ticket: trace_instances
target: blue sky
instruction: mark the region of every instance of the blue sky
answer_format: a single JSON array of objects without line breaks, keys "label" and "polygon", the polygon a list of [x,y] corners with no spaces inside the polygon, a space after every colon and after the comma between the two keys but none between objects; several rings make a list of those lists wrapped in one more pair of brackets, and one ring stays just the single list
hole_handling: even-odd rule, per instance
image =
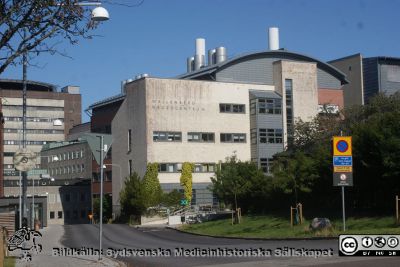
[{"label": "blue sky", "polygon": [[[66,85],[77,85],[81,87],[83,110],[95,102],[119,93],[121,81],[131,78],[143,72],[156,77],[172,77],[186,72],[186,58],[194,54],[195,39],[199,37],[206,38],[206,50],[220,46],[226,46],[229,58],[247,52],[264,50],[268,48],[267,29],[272,25],[280,28],[280,46],[291,51],[302,53],[325,61],[359,53],[365,57],[374,56],[385,56],[400,57],[400,32],[398,16],[400,8],[400,0],[302,0],[145,0],[141,6],[130,8],[106,3],[102,5],[109,11],[111,19],[98,27],[93,34],[102,35],[91,40],[81,40],[78,45],[72,46],[65,42],[60,46],[60,50],[65,50],[72,59],[56,55],[41,55],[34,62],[41,67],[30,67],[28,71],[28,79],[50,83],[62,87]],[[22,66],[6,70],[0,78],[22,78]],[[114,0],[108,2],[136,3],[140,0]],[[83,121],[89,121],[88,115],[83,115]]]}]

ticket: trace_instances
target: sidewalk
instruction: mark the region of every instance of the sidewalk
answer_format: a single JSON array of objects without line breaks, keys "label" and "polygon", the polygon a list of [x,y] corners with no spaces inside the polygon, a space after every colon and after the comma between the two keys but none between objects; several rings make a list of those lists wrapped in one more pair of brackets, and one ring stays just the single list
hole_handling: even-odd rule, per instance
[{"label": "sidewalk", "polygon": [[[60,242],[61,239],[64,233],[63,225],[51,225],[40,230],[42,237],[39,242],[43,246],[42,251],[38,254],[32,252],[32,261],[27,262],[19,259],[17,259],[16,264],[17,267],[50,267],[54,266],[61,267],[96,266],[110,266],[121,267],[126,265],[121,262],[109,259],[110,258],[103,257],[101,261],[98,261],[98,256],[70,256],[66,257],[60,256],[52,256],[52,249],[55,247],[63,247]],[[10,254],[18,257],[21,255],[21,250],[17,250]]]}]

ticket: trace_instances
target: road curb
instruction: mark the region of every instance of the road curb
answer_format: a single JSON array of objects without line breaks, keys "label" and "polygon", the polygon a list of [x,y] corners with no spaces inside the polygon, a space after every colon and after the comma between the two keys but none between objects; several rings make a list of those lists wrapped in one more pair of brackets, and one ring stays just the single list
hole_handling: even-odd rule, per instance
[{"label": "road curb", "polygon": [[171,229],[182,233],[199,236],[203,236],[222,239],[222,238],[227,239],[239,239],[243,240],[264,241],[303,241],[322,240],[338,240],[338,237],[319,237],[299,238],[267,238],[247,237],[242,237],[216,236],[204,234],[195,233],[189,232],[176,228],[170,226],[166,226],[167,229]]}]

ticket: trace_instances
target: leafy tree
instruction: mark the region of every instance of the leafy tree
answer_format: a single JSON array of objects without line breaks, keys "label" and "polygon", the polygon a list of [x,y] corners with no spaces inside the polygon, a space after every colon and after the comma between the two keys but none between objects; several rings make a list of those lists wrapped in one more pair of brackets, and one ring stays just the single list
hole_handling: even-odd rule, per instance
[{"label": "leafy tree", "polygon": [[171,192],[163,194],[161,203],[169,207],[179,207],[180,205],[180,201],[182,198],[182,193],[175,189],[171,191]]},{"label": "leafy tree", "polygon": [[120,193],[121,213],[121,217],[128,218],[132,215],[138,217],[142,215],[146,211],[145,200],[145,193],[143,189],[141,178],[140,178],[135,171],[130,177],[125,180],[124,187]]},{"label": "leafy tree", "polygon": [[304,152],[300,151],[296,151],[291,155],[287,153],[281,153],[275,157],[274,164],[272,169],[273,175],[272,183],[275,189],[281,190],[283,192],[287,194],[294,194],[294,204],[299,203],[299,193],[308,193],[312,191],[313,184],[315,180],[318,176],[316,169],[315,162],[311,157],[307,156]]},{"label": "leafy tree", "polygon": [[212,184],[211,191],[217,196],[219,200],[231,205],[236,209],[240,207],[245,211],[251,209],[255,211],[262,210],[266,199],[270,196],[271,188],[271,178],[264,175],[264,174],[253,162],[242,162],[237,159],[236,155],[232,155],[231,157],[227,158],[225,162],[220,164],[217,169],[215,176],[211,178]]},{"label": "leafy tree", "polygon": [[88,32],[96,26],[90,19],[90,9],[77,5],[78,0],[65,1],[57,0],[20,0],[16,1],[4,0],[0,0],[0,27],[1,31],[0,42],[0,75],[10,65],[15,65],[21,62],[20,58],[22,54],[27,53],[29,61],[33,57],[45,52],[62,54],[56,47],[60,39],[66,39],[69,43],[74,45],[78,43],[79,38],[91,38]]},{"label": "leafy tree", "polygon": [[190,205],[192,198],[192,172],[194,168],[194,164],[193,163],[185,162],[182,165],[182,171],[180,179],[180,183],[184,190],[184,196],[187,201],[188,201],[188,205]]},{"label": "leafy tree", "polygon": [[158,177],[158,163],[148,163],[146,173],[143,179],[143,190],[146,197],[145,200],[145,205],[146,207],[150,207],[158,205],[160,203],[162,195],[162,191],[160,183]]}]

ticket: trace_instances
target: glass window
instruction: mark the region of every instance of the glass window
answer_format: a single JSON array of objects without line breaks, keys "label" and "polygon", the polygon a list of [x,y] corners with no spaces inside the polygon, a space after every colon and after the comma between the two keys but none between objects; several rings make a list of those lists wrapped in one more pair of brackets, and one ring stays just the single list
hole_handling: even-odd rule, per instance
[{"label": "glass window", "polygon": [[153,141],[165,141],[170,142],[174,141],[176,142],[181,141],[181,132],[164,132],[157,131],[153,132]]},{"label": "glass window", "polygon": [[63,212],[62,211],[58,211],[58,219],[62,219]]},{"label": "glass window", "polygon": [[188,135],[188,141],[191,142],[214,142],[214,133],[201,133],[189,132]]},{"label": "glass window", "polygon": [[50,211],[50,219],[54,219],[55,217],[55,212],[54,211]]},{"label": "glass window", "polygon": [[245,105],[243,104],[229,104],[221,103],[220,106],[220,112],[223,113],[245,113]]}]

